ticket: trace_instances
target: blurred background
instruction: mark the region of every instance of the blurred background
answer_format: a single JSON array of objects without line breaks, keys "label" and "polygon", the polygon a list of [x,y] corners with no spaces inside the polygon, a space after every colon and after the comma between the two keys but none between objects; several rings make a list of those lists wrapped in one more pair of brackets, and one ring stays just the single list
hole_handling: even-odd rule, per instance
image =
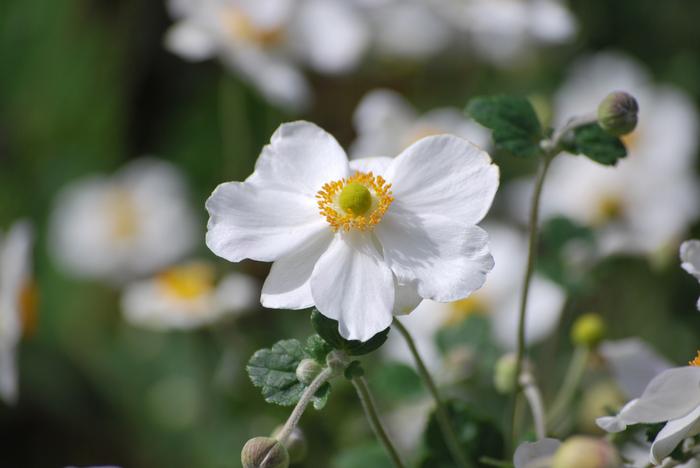
[{"label": "blurred background", "polygon": [[[488,135],[460,112],[475,95],[510,93],[529,97],[543,122],[552,125],[576,114],[591,112],[608,91],[627,86],[640,100],[640,134],[629,138],[630,157],[617,168],[624,177],[569,169],[564,164],[552,173],[539,273],[558,290],[549,294],[553,315],[532,340],[534,358],[545,355],[552,363],[540,377],[546,395],[555,392],[570,356],[569,329],[574,317],[593,310],[605,319],[610,339],[640,337],[675,366],[692,359],[699,344],[698,282],[679,267],[678,248],[683,239],[700,237],[697,106],[700,102],[700,3],[687,0],[579,0],[566,3],[536,0],[348,1],[332,7],[322,1],[279,2],[266,17],[244,1],[4,0],[0,5],[0,228],[8,245],[15,222],[27,219],[33,228],[33,253],[25,280],[34,285],[22,302],[21,339],[16,346],[18,393],[0,405],[0,467],[50,467],[104,465],[131,467],[237,467],[241,446],[252,436],[268,434],[286,419],[289,409],[266,404],[244,371],[251,353],[284,338],[304,338],[313,333],[306,311],[262,310],[257,299],[269,265],[252,262],[231,264],[210,254],[204,243],[207,215],[203,203],[219,183],[247,178],[258,155],[280,122],[307,119],[330,131],[354,156],[394,155],[420,135],[460,131],[488,147]],[[494,456],[499,457],[501,418],[494,409],[506,401],[488,391],[493,357],[510,347],[507,330],[492,337],[491,328],[515,326],[509,314],[484,313],[484,305],[472,305],[429,315],[433,323],[412,325],[425,331],[451,393],[484,412],[474,417],[478,446],[494,443]],[[324,411],[309,410],[301,422],[309,443],[309,456],[299,466],[344,468],[386,466],[349,383],[338,382]],[[399,421],[402,409],[424,409],[426,396],[400,343],[388,343],[383,360],[367,359],[368,378],[383,410]],[[502,176],[501,189],[487,222],[522,238],[524,209],[517,196],[536,162],[496,153]],[[402,433],[408,451],[424,466],[445,466],[421,453],[429,441]],[[590,431],[590,419],[571,422],[570,430]],[[439,119],[425,114],[437,108],[453,108]],[[431,333],[440,333],[437,348]]]}]

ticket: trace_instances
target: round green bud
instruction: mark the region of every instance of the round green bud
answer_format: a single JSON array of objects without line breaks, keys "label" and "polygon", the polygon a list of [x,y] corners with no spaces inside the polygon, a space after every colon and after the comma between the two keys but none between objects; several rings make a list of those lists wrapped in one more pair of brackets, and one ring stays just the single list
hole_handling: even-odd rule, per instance
[{"label": "round green bud", "polygon": [[601,316],[594,313],[588,313],[581,316],[575,321],[571,330],[571,338],[574,344],[592,348],[598,345],[603,339],[606,333],[606,326]]},{"label": "round green bud", "polygon": [[494,386],[499,393],[506,394],[510,394],[514,392],[516,388],[516,375],[517,359],[515,354],[511,353],[502,356],[496,363],[494,371]]},{"label": "round green bud", "polygon": [[322,366],[315,360],[310,358],[306,358],[301,361],[298,365],[296,369],[296,376],[298,380],[302,383],[306,385],[310,385],[311,383],[322,370]]},{"label": "round green bud", "polygon": [[363,215],[369,210],[372,204],[372,197],[370,191],[364,184],[353,182],[346,185],[340,192],[338,201],[341,208],[343,211],[357,215]]},{"label": "round green bud", "polygon": [[568,439],[562,444],[554,455],[552,462],[551,468],[619,468],[622,464],[620,457],[612,445],[605,440],[587,436],[573,436]]},{"label": "round green bud", "polygon": [[613,135],[619,136],[631,133],[635,128],[637,124],[639,107],[635,98],[626,92],[617,91],[610,94],[599,104],[597,115],[599,125],[607,132]]},{"label": "round green bud", "polygon": [[286,448],[280,442],[273,438],[265,437],[255,437],[247,442],[244,446],[241,453],[241,461],[243,468],[287,468],[290,462],[290,458]]},{"label": "round green bud", "polygon": [[[299,427],[295,427],[283,443],[289,455],[290,463],[299,463],[305,459],[308,451],[308,446],[305,435]],[[284,426],[280,425],[275,430],[272,435],[272,437],[277,437],[277,436]]]}]

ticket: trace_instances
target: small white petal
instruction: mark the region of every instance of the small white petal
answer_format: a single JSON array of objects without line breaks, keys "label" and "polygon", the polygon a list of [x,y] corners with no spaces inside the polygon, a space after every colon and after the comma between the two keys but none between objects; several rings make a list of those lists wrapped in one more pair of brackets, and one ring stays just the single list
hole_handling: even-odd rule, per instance
[{"label": "small white petal", "polygon": [[274,262],[262,290],[261,301],[264,307],[270,308],[301,309],[313,306],[314,302],[311,293],[310,280],[316,262],[327,249],[333,238],[333,232],[329,229],[321,231],[297,250],[290,253]]},{"label": "small white petal", "polygon": [[493,267],[494,263],[488,249],[488,235],[480,227],[467,225],[452,218],[430,215],[430,210],[424,215],[418,215],[404,208],[396,199],[375,231],[383,248],[386,262],[401,281],[416,280],[418,292],[421,297],[442,302],[447,302],[463,299],[483,285],[487,274]]},{"label": "small white petal", "polygon": [[187,60],[194,61],[199,61],[207,59],[213,56],[216,51],[216,45],[213,36],[197,24],[193,22],[183,21],[168,29],[165,38],[165,45],[167,49]]},{"label": "small white petal", "polygon": [[365,158],[361,158],[350,161],[350,170],[367,173],[371,172],[375,175],[384,175],[391,163],[392,158],[386,157],[369,157]]},{"label": "small white petal", "polygon": [[476,224],[484,217],[490,207],[499,184],[499,169],[492,162],[488,154],[468,141],[451,135],[440,135],[421,139],[396,157],[389,168],[386,177],[391,184],[395,199],[414,213],[437,214],[469,224]]},{"label": "small white petal", "polygon": [[596,423],[599,427],[607,432],[612,433],[616,433],[626,430],[627,425],[617,417],[609,416],[604,417],[600,417],[596,419]]},{"label": "small white petal", "polygon": [[349,169],[345,153],[333,136],[314,124],[303,121],[294,122],[282,124],[271,137],[271,143],[264,148],[256,163],[255,172],[245,181],[262,188],[299,193],[313,198],[325,183],[348,177]]},{"label": "small white petal", "polygon": [[395,278],[395,294],[394,315],[403,315],[411,313],[420,305],[423,300],[418,293],[416,282],[403,283],[405,284],[400,283]]},{"label": "small white petal", "polygon": [[652,463],[658,464],[674,450],[685,438],[694,436],[700,432],[700,405],[689,414],[679,419],[670,420],[658,434],[656,438],[652,444],[650,456]]},{"label": "small white petal", "polygon": [[529,463],[542,458],[554,455],[561,444],[559,440],[551,438],[546,438],[535,442],[525,442],[519,445],[515,452],[513,460],[515,468],[527,468]]},{"label": "small white petal", "polygon": [[328,228],[327,223],[320,215],[313,199],[309,197],[295,193],[259,189],[247,183],[231,182],[219,185],[206,202],[206,208],[210,215],[206,240],[207,246],[217,255],[233,262],[237,262],[247,258],[262,261],[273,261],[299,248],[320,231]]},{"label": "small white petal", "polygon": [[394,304],[394,286],[392,273],[376,250],[369,236],[352,231],[348,233],[337,234],[328,249],[318,261],[311,277],[311,289],[316,307],[323,315],[339,321],[339,332],[344,338],[365,341],[389,326],[393,318],[392,312]]},{"label": "small white petal", "polygon": [[680,248],[680,256],[682,263],[681,267],[700,281],[700,240],[693,240],[684,241]]}]

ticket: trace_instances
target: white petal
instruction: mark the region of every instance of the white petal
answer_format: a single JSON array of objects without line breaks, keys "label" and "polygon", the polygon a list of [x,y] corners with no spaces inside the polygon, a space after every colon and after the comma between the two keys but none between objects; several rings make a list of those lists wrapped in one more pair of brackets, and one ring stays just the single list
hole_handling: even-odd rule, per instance
[{"label": "white petal", "polygon": [[347,339],[367,340],[390,325],[393,318],[392,312],[394,304],[394,286],[392,273],[383,261],[373,244],[371,238],[363,233],[350,232],[345,234],[337,234],[330,246],[317,263],[311,277],[311,289],[316,307],[323,315],[339,321],[339,333]]},{"label": "white petal", "polygon": [[655,423],[683,417],[700,405],[700,367],[687,366],[687,367],[674,368],[664,371],[651,381],[640,398],[633,404],[628,404],[618,415],[619,419],[627,424],[646,423]]},{"label": "white petal", "polygon": [[350,169],[353,171],[365,172],[366,173],[371,172],[375,175],[384,175],[393,160],[388,157],[369,157],[356,159],[350,161]]},{"label": "white petal", "polygon": [[396,157],[388,170],[386,178],[392,183],[392,189],[395,199],[408,209],[415,213],[438,214],[469,224],[476,224],[484,217],[490,207],[499,184],[499,168],[492,163],[488,154],[473,144],[463,139],[448,134],[421,139]]},{"label": "white petal", "polygon": [[258,281],[254,278],[248,275],[241,273],[229,273],[220,280],[215,292],[215,300],[218,306],[227,311],[237,312],[252,308],[255,304],[259,295],[260,287]]},{"label": "white petal", "polygon": [[333,136],[314,124],[303,121],[282,124],[271,137],[271,143],[264,148],[256,163],[255,172],[245,181],[260,187],[303,194],[313,198],[325,183],[341,179],[348,176],[349,168],[345,153]]},{"label": "white petal", "polygon": [[442,302],[447,302],[462,299],[482,286],[488,273],[493,267],[494,263],[488,249],[488,237],[485,231],[476,226],[471,226],[454,219],[430,215],[420,216],[403,208],[397,199],[391,206],[375,231],[382,245],[386,262],[401,281],[416,280],[418,292],[421,297]]},{"label": "white petal", "polygon": [[311,239],[305,245],[274,262],[262,290],[261,301],[264,307],[271,308],[301,309],[313,306],[314,302],[311,293],[310,280],[315,264],[328,247],[333,237],[333,232],[329,229],[321,231]]},{"label": "white petal", "polygon": [[216,50],[216,45],[214,41],[213,36],[194,22],[182,21],[169,29],[166,34],[165,39],[165,45],[167,49],[190,61],[199,61],[207,59],[213,56]]},{"label": "white petal", "polygon": [[650,460],[655,464],[660,464],[662,460],[670,454],[685,438],[694,436],[700,432],[700,405],[690,413],[682,418],[669,421],[659,433],[653,443],[651,449]]},{"label": "white petal", "polygon": [[638,398],[652,379],[661,372],[672,367],[671,363],[657,353],[653,348],[643,341],[637,338],[631,338],[622,340],[603,342],[600,347],[600,352],[610,367],[617,384],[629,397]]},{"label": "white petal", "polygon": [[246,258],[262,261],[273,261],[299,248],[321,230],[329,229],[327,223],[320,215],[313,199],[303,195],[273,190],[261,190],[246,183],[230,182],[219,185],[206,202],[206,208],[210,215],[205,243],[215,254],[235,263]]},{"label": "white petal", "polygon": [[695,277],[700,280],[700,240],[692,240],[684,241],[680,248],[680,256],[682,263],[682,268]]},{"label": "white petal", "polygon": [[418,293],[416,282],[403,283],[405,284],[400,283],[395,278],[395,294],[394,315],[402,315],[409,314],[415,310],[420,305],[423,300]]},{"label": "white petal", "polygon": [[7,404],[13,404],[16,402],[18,394],[18,381],[15,348],[15,344],[14,343],[7,346],[0,346],[0,396]]},{"label": "white petal", "polygon": [[576,20],[569,10],[559,2],[548,0],[537,0],[531,3],[531,8],[529,12],[531,33],[538,39],[544,42],[559,43],[570,39],[577,29]]},{"label": "white petal", "polygon": [[358,104],[353,116],[353,124],[358,135],[356,140],[351,147],[352,158],[366,158],[380,155],[395,156],[402,150],[401,144],[407,131],[417,117],[416,113],[409,103],[399,94],[394,91],[385,89],[379,89],[367,93]]},{"label": "white petal", "polygon": [[516,468],[527,468],[529,463],[542,458],[554,455],[561,444],[559,440],[551,438],[546,438],[535,442],[525,442],[519,445],[514,454],[513,462]]},{"label": "white petal", "polygon": [[336,73],[345,71],[357,64],[367,46],[369,38],[369,33],[365,24],[349,3],[344,0],[310,0],[302,3],[297,12],[296,36],[293,42],[299,46],[301,54],[307,57],[310,65],[317,70],[326,73]]}]

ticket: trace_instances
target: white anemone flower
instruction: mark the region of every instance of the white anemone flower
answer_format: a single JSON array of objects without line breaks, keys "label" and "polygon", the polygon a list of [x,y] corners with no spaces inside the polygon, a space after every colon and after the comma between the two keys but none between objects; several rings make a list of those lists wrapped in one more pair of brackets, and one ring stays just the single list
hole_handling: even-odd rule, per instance
[{"label": "white anemone flower", "polygon": [[4,236],[0,237],[0,396],[7,404],[14,404],[18,396],[17,348],[23,334],[31,332],[36,320],[36,290],[32,279],[31,256],[31,246],[33,239],[32,229],[27,222],[16,222]]},{"label": "white anemone flower", "polygon": [[[524,234],[509,226],[498,223],[488,223],[484,226],[489,233],[489,242],[495,265],[484,287],[465,300],[445,304],[432,301],[424,301],[413,314],[401,319],[403,324],[411,331],[419,349],[429,363],[437,367],[440,363],[439,353],[434,342],[435,334],[440,328],[463,319],[471,313],[486,313],[491,322],[494,338],[499,345],[511,351],[517,346],[517,331],[521,290],[527,257],[527,240]],[[535,344],[547,338],[557,327],[565,300],[565,294],[561,287],[536,273],[531,281],[525,330],[527,344]],[[389,357],[408,363],[414,362],[404,343],[392,334],[384,348]]]},{"label": "white anemone flower", "polygon": [[304,64],[322,73],[337,73],[346,72],[357,64],[365,51],[369,38],[366,24],[356,9],[345,0],[169,0],[171,15],[178,21],[166,34],[165,43],[167,48],[187,60],[200,61],[217,56],[226,65],[255,86],[270,102],[297,110],[307,105],[311,97],[311,90],[299,66]]},{"label": "white anemone flower", "polygon": [[[680,252],[680,257],[682,262],[681,267],[700,281],[700,240],[688,240],[681,245]],[[700,297],[697,303],[697,307],[700,311]]]},{"label": "white anemone flower", "polygon": [[377,89],[365,95],[356,108],[353,119],[357,137],[350,149],[351,158],[396,155],[415,142],[427,136],[443,134],[452,134],[466,139],[481,147],[486,147],[490,139],[489,133],[482,127],[464,116],[463,112],[455,108],[438,108],[419,116],[409,102],[396,92],[385,89]]},{"label": "white anemone flower", "polygon": [[627,426],[642,423],[666,423],[651,445],[650,459],[653,464],[660,464],[684,439],[700,434],[700,368],[696,366],[700,361],[700,355],[689,366],[669,369],[656,376],[648,385],[640,397],[627,403],[616,416],[599,418],[597,422],[600,427],[609,432],[619,432],[625,430]]},{"label": "white anemone flower", "polygon": [[151,278],[139,281],[127,286],[122,295],[122,307],[126,320],[134,325],[156,330],[187,329],[196,328],[214,323],[224,318],[238,314],[253,307],[260,290],[256,281],[250,276],[240,273],[232,273],[225,276],[217,282],[214,266],[204,261],[192,261],[167,268]]},{"label": "white anemone flower", "polygon": [[463,299],[482,286],[494,263],[488,248],[488,234],[477,225],[489,210],[498,185],[499,171],[486,153],[466,140],[448,135],[423,138],[394,158],[371,158],[348,161],[346,154],[334,138],[316,125],[306,122],[295,122],[281,125],[260,155],[253,174],[244,182],[221,183],[207,201],[206,207],[210,215],[206,243],[215,254],[235,263],[246,258],[274,263],[262,290],[261,303],[269,308],[304,309],[315,305],[322,314],[339,322],[339,331],[344,338],[365,341],[391,324],[394,313],[409,313],[423,298],[446,302]]},{"label": "white anemone flower", "polygon": [[138,276],[150,274],[182,258],[197,244],[197,217],[189,204],[187,187],[181,173],[170,163],[149,158],[143,158],[132,162],[112,176],[94,175],[73,182],[58,195],[50,221],[49,248],[59,266],[76,277],[97,279],[120,283]]},{"label": "white anemone flower", "polygon": [[[697,141],[698,115],[690,97],[680,90],[669,85],[655,85],[642,66],[632,59],[619,53],[607,52],[583,59],[574,65],[566,82],[557,94],[555,114],[560,125],[572,116],[595,111],[601,100],[611,91],[623,90],[632,94],[640,104],[639,124],[634,132],[624,138],[629,154],[614,167],[597,164],[584,157],[560,156],[553,161],[546,182],[541,203],[542,217],[564,215],[584,224],[597,228],[602,252],[606,254],[619,252],[650,255],[667,252],[680,242],[689,226],[700,213],[700,186],[694,170]],[[514,185],[512,204],[520,215],[526,212],[524,204],[528,197],[524,193],[532,190],[529,183]]]}]

